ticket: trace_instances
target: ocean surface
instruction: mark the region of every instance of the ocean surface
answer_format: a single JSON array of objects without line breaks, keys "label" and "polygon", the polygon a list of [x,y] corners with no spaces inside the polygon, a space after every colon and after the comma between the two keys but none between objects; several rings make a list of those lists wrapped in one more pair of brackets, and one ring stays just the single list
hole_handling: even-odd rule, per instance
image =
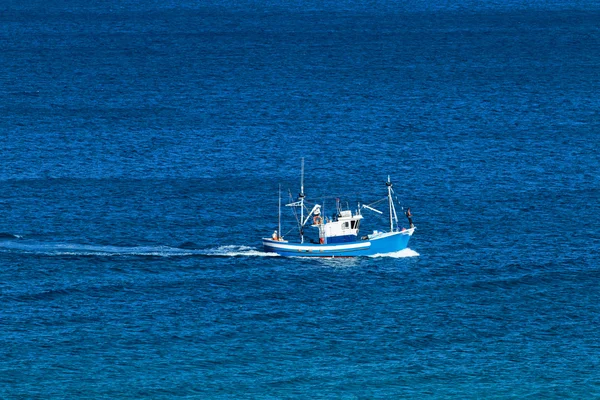
[{"label": "ocean surface", "polygon": [[[245,399],[328,398],[351,399],[600,398],[600,3],[593,1],[373,1],[193,1],[19,2],[8,0],[0,8],[0,399]],[[305,194],[332,211],[336,197],[353,207],[385,197],[387,176],[391,176],[401,207],[411,207],[417,229],[406,250],[384,257],[345,259],[283,258],[262,252],[261,239],[277,228],[279,184],[286,202],[300,191],[300,159],[305,158]],[[363,233],[386,228],[386,217],[364,210]],[[283,230],[289,240],[297,239],[293,214],[283,209]]]}]

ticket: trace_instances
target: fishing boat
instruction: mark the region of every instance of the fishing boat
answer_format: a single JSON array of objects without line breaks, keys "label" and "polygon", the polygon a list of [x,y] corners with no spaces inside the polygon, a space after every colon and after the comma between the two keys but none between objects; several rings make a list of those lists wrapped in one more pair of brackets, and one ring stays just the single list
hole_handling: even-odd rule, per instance
[{"label": "fishing boat", "polygon": [[[397,252],[407,248],[408,243],[416,228],[412,221],[412,215],[409,208],[405,211],[409,224],[408,228],[401,227],[399,223],[394,202],[394,196],[393,185],[389,176],[385,184],[387,188],[387,196],[368,205],[358,205],[356,210],[344,209],[339,199],[336,199],[336,207],[335,212],[330,218],[325,216],[323,204],[315,203],[309,211],[308,205],[304,192],[304,160],[302,160],[301,177],[301,189],[297,200],[285,205],[294,209],[297,220],[299,236],[299,242],[290,242],[281,235],[281,188],[279,192],[279,219],[278,230],[274,231],[272,236],[262,239],[265,252],[273,252],[282,256],[309,257],[347,257],[380,255]],[[380,214],[384,213],[372,206],[387,200],[389,216],[389,231],[374,230],[369,235],[359,236],[359,229],[364,217],[361,211],[365,209]],[[311,239],[306,242],[304,227],[308,224],[314,231],[314,236],[319,240]]]}]

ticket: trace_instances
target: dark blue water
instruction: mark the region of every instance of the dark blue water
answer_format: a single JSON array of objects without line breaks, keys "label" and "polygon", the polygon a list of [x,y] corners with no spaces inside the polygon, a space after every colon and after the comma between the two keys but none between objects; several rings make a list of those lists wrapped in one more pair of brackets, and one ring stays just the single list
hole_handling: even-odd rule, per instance
[{"label": "dark blue water", "polygon": [[[52,4],[9,2],[0,7],[0,398],[347,398],[600,398],[600,177],[599,135],[600,129],[600,8],[596,2],[431,2],[324,3],[308,2],[109,2],[90,4],[79,0]],[[332,260],[287,259],[262,253],[260,239],[277,227],[277,186],[298,193],[301,157],[306,159],[306,196],[334,195],[353,204],[385,196],[384,180],[391,175],[402,206],[411,206],[417,230],[407,251],[390,257]],[[366,230],[385,228],[385,219],[371,212],[362,227]],[[293,228],[290,214],[284,214],[284,232]]]}]

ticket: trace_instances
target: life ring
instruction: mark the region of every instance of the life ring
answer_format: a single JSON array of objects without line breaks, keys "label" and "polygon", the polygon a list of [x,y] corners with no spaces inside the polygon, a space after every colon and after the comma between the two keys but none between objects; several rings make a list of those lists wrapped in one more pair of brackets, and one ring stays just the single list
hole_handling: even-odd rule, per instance
[{"label": "life ring", "polygon": [[314,216],[313,221],[315,225],[319,225],[322,224],[322,217],[318,216]]}]

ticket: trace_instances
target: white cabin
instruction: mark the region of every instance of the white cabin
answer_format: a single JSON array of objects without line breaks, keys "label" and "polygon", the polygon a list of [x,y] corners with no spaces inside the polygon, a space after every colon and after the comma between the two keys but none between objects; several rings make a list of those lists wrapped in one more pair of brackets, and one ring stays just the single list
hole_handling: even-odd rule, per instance
[{"label": "white cabin", "polygon": [[319,237],[321,243],[337,243],[352,242],[357,240],[359,230],[360,226],[360,222],[364,217],[357,212],[354,216],[350,210],[343,210],[334,215],[332,219],[327,218],[327,222],[321,218],[316,216],[313,226],[319,228]]}]

